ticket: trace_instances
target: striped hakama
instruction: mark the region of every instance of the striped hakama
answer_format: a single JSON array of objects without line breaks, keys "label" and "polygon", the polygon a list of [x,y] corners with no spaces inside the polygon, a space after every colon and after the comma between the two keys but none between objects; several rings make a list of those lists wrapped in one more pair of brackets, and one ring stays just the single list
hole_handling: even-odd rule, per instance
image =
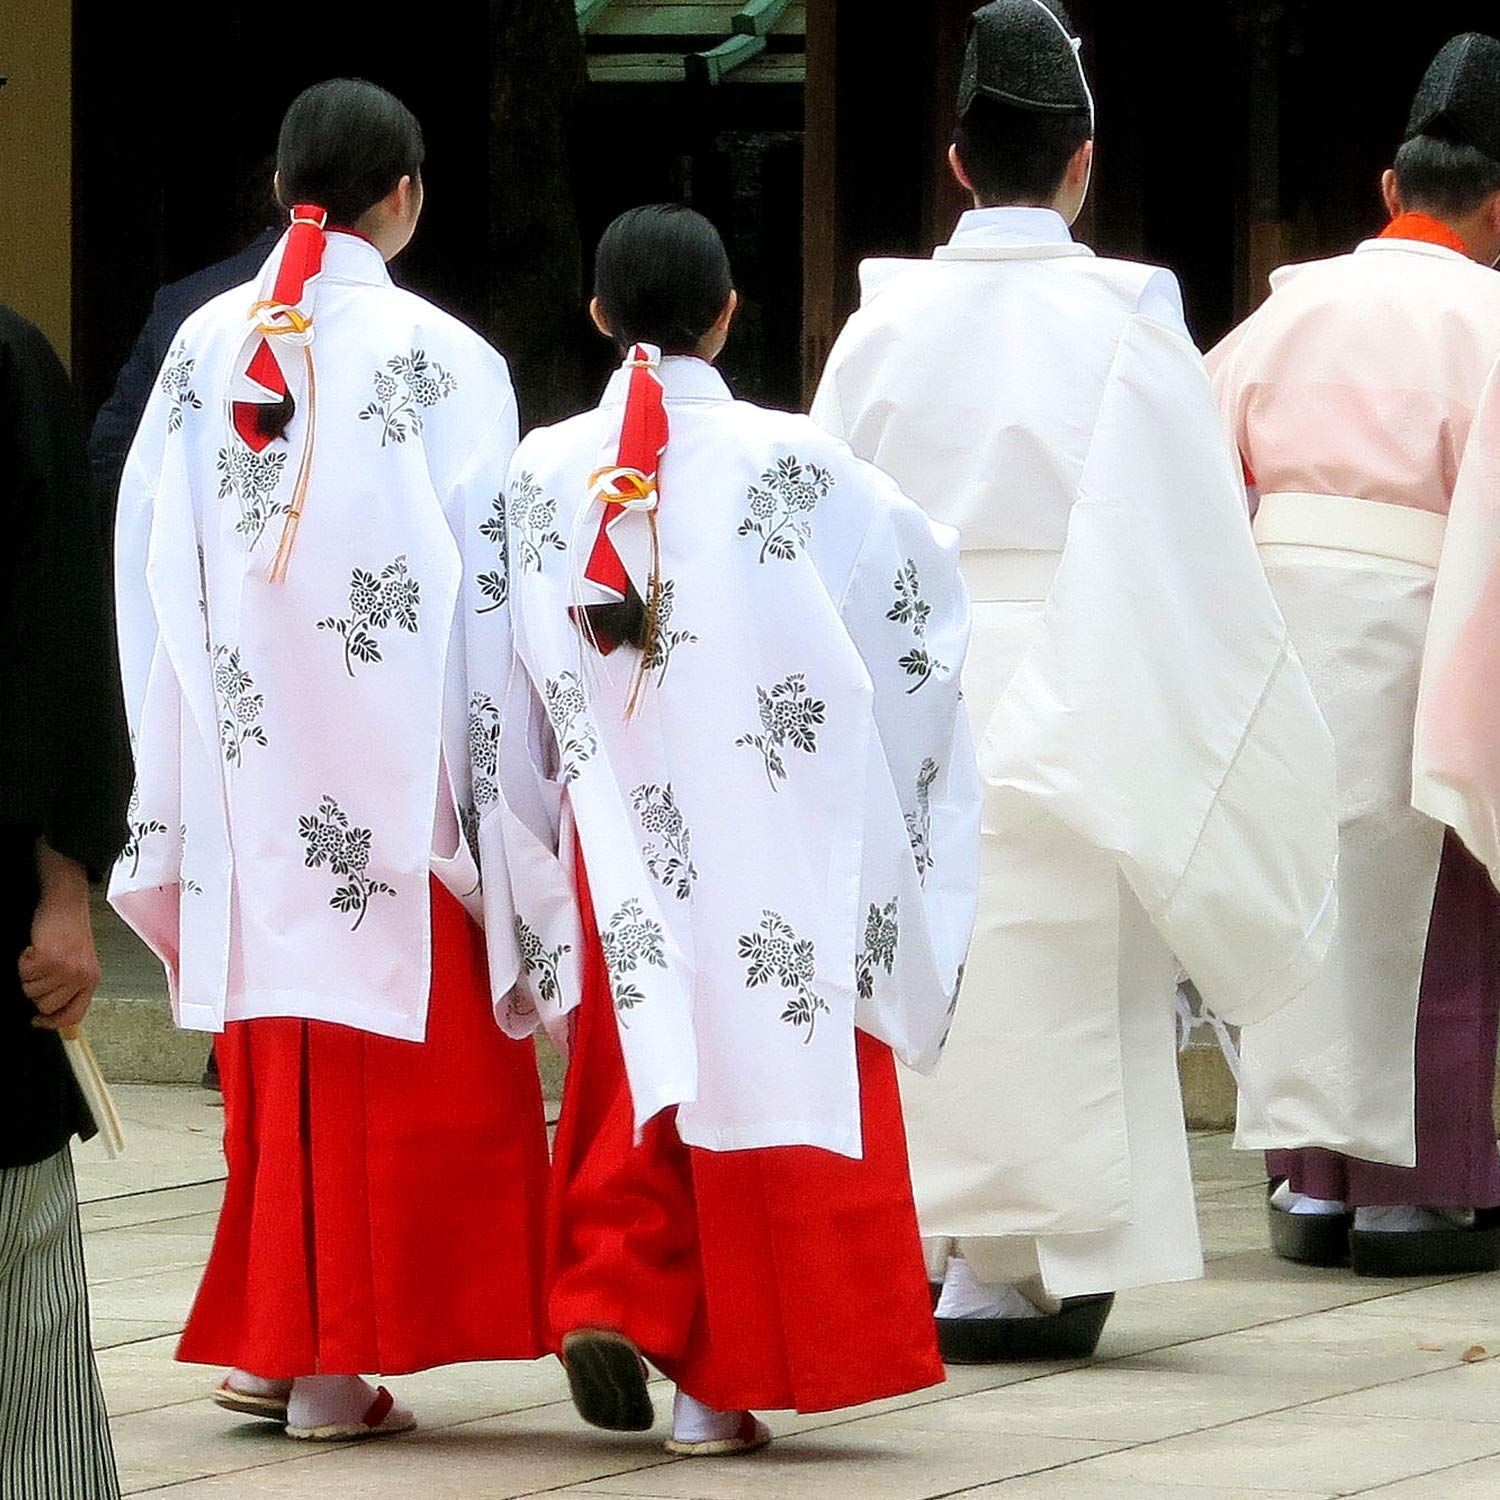
[{"label": "striped hakama", "polygon": [[0,1495],[27,1500],[112,1500],[120,1494],[103,1397],[90,1345],[87,1292],[71,1155],[67,1147],[38,1164],[0,1168]]}]

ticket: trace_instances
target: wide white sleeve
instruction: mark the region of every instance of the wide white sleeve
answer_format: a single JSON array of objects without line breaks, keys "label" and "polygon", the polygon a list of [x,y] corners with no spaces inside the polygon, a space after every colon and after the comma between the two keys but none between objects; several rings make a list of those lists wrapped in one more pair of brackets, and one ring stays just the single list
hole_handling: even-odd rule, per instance
[{"label": "wide white sleeve", "polygon": [[[484,861],[488,936],[494,989],[502,1027],[520,1037],[544,1025],[560,1049],[566,1050],[566,1015],[579,1003],[583,938],[574,870],[575,836],[561,780],[556,740],[544,706],[526,666],[524,644],[524,569],[518,566],[507,513],[509,498],[523,481],[521,458],[513,452],[508,474],[478,526],[491,546],[486,567],[471,570],[471,615],[484,623],[480,630],[493,641],[481,648],[490,676],[478,684],[470,715],[470,740],[475,758],[474,798],[478,813],[477,835]],[[504,650],[499,640],[499,618],[504,618]],[[501,1008],[501,975],[509,992]]]},{"label": "wide white sleeve", "polygon": [[[157,383],[126,460],[119,491],[115,524],[115,607],[124,700],[136,766],[136,780],[130,801],[128,842],[110,877],[110,902],[164,964],[175,1001],[180,951],[180,899],[182,804],[180,764],[182,726],[187,707],[162,631],[148,574],[152,559],[158,505],[169,488],[184,486],[181,434],[170,427],[174,406]],[[180,587],[196,591],[202,608],[202,577],[181,578]]]},{"label": "wide white sleeve", "polygon": [[842,348],[844,341],[842,335],[831,351],[809,410],[811,420],[829,434],[847,442],[849,435],[838,387],[838,379],[843,357]]},{"label": "wide white sleeve", "polygon": [[1216,1014],[1237,1025],[1264,1018],[1301,992],[1325,956],[1335,918],[1337,835],[1333,744],[1261,568],[1244,507],[1243,491],[1201,360],[1181,336],[1147,318],[1135,318],[1121,338],[1099,413],[1058,573],[1037,639],[996,708],[980,747],[987,838],[1024,838],[1031,819],[1052,818],[1116,859],[1123,875]]},{"label": "wide white sleeve", "polygon": [[935,1065],[947,1040],[976,913],[981,792],[968,718],[960,688],[970,629],[969,603],[959,571],[957,532],[936,525],[881,472],[861,462],[858,471],[878,502],[844,596],[841,615],[873,681],[875,736],[866,781],[870,805],[860,907],[863,929],[856,967],[857,1023],[885,1042],[909,1065],[925,1070]]},{"label": "wide white sleeve", "polygon": [[1455,829],[1500,886],[1500,676],[1500,369],[1492,373],[1472,427],[1453,496],[1429,624],[1416,725],[1413,806]]},{"label": "wide white sleeve", "polygon": [[445,508],[459,541],[463,570],[450,662],[443,754],[459,828],[453,831],[453,859],[446,860],[435,850],[435,870],[484,926],[497,1021],[511,1034],[524,1037],[534,1029],[535,1015],[515,994],[521,966],[500,791],[500,767],[516,668],[511,611],[506,489],[508,471],[519,437],[516,403],[507,378],[498,385],[490,425],[454,479],[446,485]]}]

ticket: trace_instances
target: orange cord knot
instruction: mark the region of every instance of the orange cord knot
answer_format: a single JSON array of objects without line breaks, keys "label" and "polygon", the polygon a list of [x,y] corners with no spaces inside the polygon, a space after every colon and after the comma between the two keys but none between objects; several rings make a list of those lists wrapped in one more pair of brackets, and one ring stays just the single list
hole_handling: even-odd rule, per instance
[{"label": "orange cord knot", "polygon": [[607,505],[616,505],[628,510],[647,512],[655,510],[657,505],[657,485],[655,479],[634,468],[611,466],[596,470],[590,477],[589,484],[591,498],[597,498]]},{"label": "orange cord knot", "polygon": [[294,344],[311,342],[313,319],[295,307],[272,300],[261,300],[253,304],[250,310],[250,317],[258,319],[255,332],[268,337],[284,337]]}]

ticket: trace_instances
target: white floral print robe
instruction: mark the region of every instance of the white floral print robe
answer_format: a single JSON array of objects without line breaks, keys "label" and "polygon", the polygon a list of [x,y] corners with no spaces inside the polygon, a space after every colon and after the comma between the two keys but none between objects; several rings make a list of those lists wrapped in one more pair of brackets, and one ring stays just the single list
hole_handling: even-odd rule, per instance
[{"label": "white floral print robe", "polygon": [[490,778],[470,764],[467,705],[477,691],[502,692],[510,649],[501,500],[518,424],[506,363],[468,327],[392,284],[376,248],[352,235],[330,234],[315,302],[316,447],[305,509],[285,581],[268,581],[312,406],[299,349],[276,350],[298,407],[286,437],[257,455],[230,433],[228,403],[239,396],[249,307],[274,280],[280,246],[259,282],[224,294],[188,320],[169,355],[127,463],[121,489],[117,541],[118,613],[127,702],[139,769],[130,844],[112,879],[111,900],[166,964],[179,1024],[206,1031],[252,1017],[293,1016],[337,1022],[400,1039],[424,1037],[430,974],[430,871],[478,916],[490,916],[495,994],[504,998],[518,963],[501,852],[487,849],[499,880],[480,890],[476,805]]},{"label": "white floral print robe", "polygon": [[[737,403],[708,363],[669,357],[660,367],[672,436],[661,465],[662,632],[636,716],[625,715],[641,653],[627,647],[601,657],[568,616],[571,603],[595,601],[580,575],[600,519],[588,478],[617,451],[627,381],[618,373],[597,410],[528,436],[515,455],[508,494],[512,604],[520,668],[507,715],[501,801],[530,1000],[553,1026],[577,1003],[580,938],[572,881],[573,838],[581,839],[638,1122],[674,1104],[681,1138],[709,1150],[808,1144],[857,1158],[862,1151],[854,1029],[862,1026],[918,1068],[936,1063],[951,1017],[976,901],[979,785],[958,685],[969,631],[954,534],[933,525],[889,480],[803,418]],[[630,513],[610,534],[643,598],[649,579],[649,521]]]}]

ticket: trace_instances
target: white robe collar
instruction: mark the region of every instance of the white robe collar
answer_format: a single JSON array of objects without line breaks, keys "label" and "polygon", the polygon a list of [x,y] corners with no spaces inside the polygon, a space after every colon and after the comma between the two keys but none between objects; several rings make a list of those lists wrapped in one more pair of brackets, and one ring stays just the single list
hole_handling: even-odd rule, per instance
[{"label": "white robe collar", "polygon": [[348,283],[379,285],[390,284],[391,279],[386,262],[374,244],[357,234],[332,230],[327,236],[320,275],[327,280]]},{"label": "white robe collar", "polygon": [[[722,376],[712,364],[694,356],[667,355],[662,360],[658,370],[667,402],[695,401],[730,401],[733,396]],[[628,393],[630,369],[623,367],[615,371],[606,387],[600,405],[606,409],[623,407]]]},{"label": "white robe collar", "polygon": [[972,209],[963,214],[950,241],[934,250],[934,258],[940,260],[991,260],[1091,256],[1093,250],[1075,240],[1067,223],[1054,209],[1038,207],[1008,206]]},{"label": "white robe collar", "polygon": [[1391,251],[1431,256],[1461,262],[1471,258],[1446,246],[1428,241],[1394,237],[1383,237],[1366,240],[1356,247],[1355,254]]}]

